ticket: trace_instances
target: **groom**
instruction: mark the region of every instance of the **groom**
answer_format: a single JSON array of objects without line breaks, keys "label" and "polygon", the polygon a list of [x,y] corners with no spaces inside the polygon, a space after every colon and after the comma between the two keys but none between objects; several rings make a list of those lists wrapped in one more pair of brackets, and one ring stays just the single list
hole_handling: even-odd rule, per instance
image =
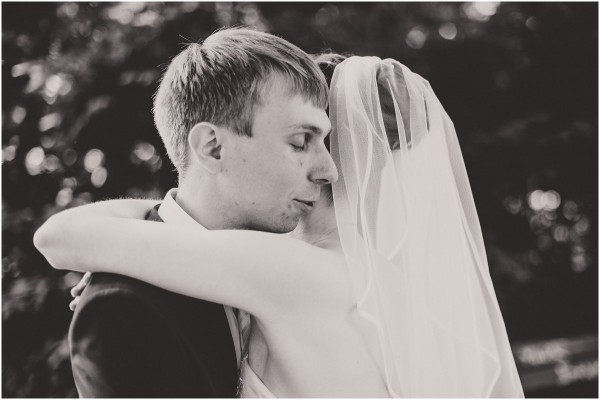
[{"label": "groom", "polygon": [[[337,180],[337,172],[329,154],[319,141],[331,128],[325,111],[328,89],[323,75],[307,54],[284,40],[268,34],[246,29],[226,29],[213,34],[201,44],[191,44],[173,59],[162,80],[154,102],[155,122],[169,155],[179,174],[179,187],[168,192],[163,202],[150,213],[149,219],[169,223],[193,225],[200,229],[249,229],[280,233],[291,232],[305,213],[309,212],[320,195],[321,186]],[[109,274],[95,274],[82,295],[70,328],[71,357],[76,386],[81,397],[235,397],[238,365],[242,354],[240,334],[236,321],[236,311],[228,307],[175,294],[127,277]],[[210,259],[199,259],[197,263],[210,263]],[[169,274],[169,265],[164,265],[165,274]],[[235,243],[231,243],[231,250],[236,251]]]}]

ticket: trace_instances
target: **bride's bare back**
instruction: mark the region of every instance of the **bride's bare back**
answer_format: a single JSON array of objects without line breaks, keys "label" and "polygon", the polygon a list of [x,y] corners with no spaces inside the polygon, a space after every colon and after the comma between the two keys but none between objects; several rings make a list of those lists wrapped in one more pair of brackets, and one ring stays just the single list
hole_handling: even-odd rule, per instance
[{"label": "bride's bare back", "polygon": [[[355,307],[338,307],[324,304],[321,310],[309,313],[300,313],[290,310],[288,317],[277,320],[262,320],[252,317],[252,332],[249,342],[249,364],[254,373],[260,378],[269,391],[278,397],[389,397],[382,374],[373,355],[376,344],[367,342],[364,335],[366,328],[364,319],[358,316]],[[350,289],[350,282],[339,282]],[[245,386],[253,383],[244,381]]]}]

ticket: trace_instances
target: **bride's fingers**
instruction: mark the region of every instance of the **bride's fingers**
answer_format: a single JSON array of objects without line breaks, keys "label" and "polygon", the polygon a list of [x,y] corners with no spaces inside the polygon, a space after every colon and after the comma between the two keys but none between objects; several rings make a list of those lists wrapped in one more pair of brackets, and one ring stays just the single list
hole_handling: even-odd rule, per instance
[{"label": "bride's fingers", "polygon": [[75,298],[76,297],[80,295],[83,289],[80,285],[81,285],[81,280],[77,285],[73,287],[70,291],[71,296]]},{"label": "bride's fingers", "polygon": [[87,272],[82,278],[78,284],[72,288],[70,292],[72,297],[76,297],[79,296],[83,292],[84,288],[88,285],[91,278],[91,273]]},{"label": "bride's fingers", "polygon": [[92,274],[91,272],[86,272],[82,278],[82,279],[80,282],[81,285],[82,283],[85,287],[90,282]]},{"label": "bride's fingers", "polygon": [[70,302],[69,307],[71,311],[74,311],[78,304],[80,300],[80,298],[78,295],[74,300]]}]

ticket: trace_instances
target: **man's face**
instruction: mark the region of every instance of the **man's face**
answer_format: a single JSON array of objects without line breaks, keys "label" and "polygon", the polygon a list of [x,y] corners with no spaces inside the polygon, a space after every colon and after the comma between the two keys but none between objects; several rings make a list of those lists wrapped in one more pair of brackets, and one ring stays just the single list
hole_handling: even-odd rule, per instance
[{"label": "man's face", "polygon": [[320,197],[321,185],[337,181],[337,171],[330,155],[325,146],[324,139],[331,129],[331,124],[324,110],[303,99],[300,95],[290,95],[285,88],[286,83],[280,78],[274,78],[272,85],[264,90],[262,104],[255,108],[251,138],[230,133],[224,143],[222,152],[223,168],[219,178],[220,197],[226,202],[222,208],[228,215],[228,221],[231,225],[249,229],[281,233],[289,232],[296,227],[301,217],[312,210],[314,204]]}]

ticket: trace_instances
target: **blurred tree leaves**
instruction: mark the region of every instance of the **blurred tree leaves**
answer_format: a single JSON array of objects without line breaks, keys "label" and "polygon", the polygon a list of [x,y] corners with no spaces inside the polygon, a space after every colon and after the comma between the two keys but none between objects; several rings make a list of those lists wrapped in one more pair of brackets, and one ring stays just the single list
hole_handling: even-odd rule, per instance
[{"label": "blurred tree leaves", "polygon": [[282,36],[310,53],[330,49],[337,52],[395,58],[428,79],[456,125],[482,223],[491,271],[510,336],[513,340],[547,338],[584,333],[597,333],[597,87],[597,3],[110,3],[3,3],[2,199],[3,349],[3,396],[12,397],[76,396],[71,374],[66,334],[70,318],[68,289],[78,280],[78,274],[54,272],[32,246],[32,233],[49,216],[63,209],[99,199],[123,196],[161,197],[177,180],[154,126],[151,111],[153,94],[162,70],[186,43],[205,37],[221,26],[245,24]]}]

